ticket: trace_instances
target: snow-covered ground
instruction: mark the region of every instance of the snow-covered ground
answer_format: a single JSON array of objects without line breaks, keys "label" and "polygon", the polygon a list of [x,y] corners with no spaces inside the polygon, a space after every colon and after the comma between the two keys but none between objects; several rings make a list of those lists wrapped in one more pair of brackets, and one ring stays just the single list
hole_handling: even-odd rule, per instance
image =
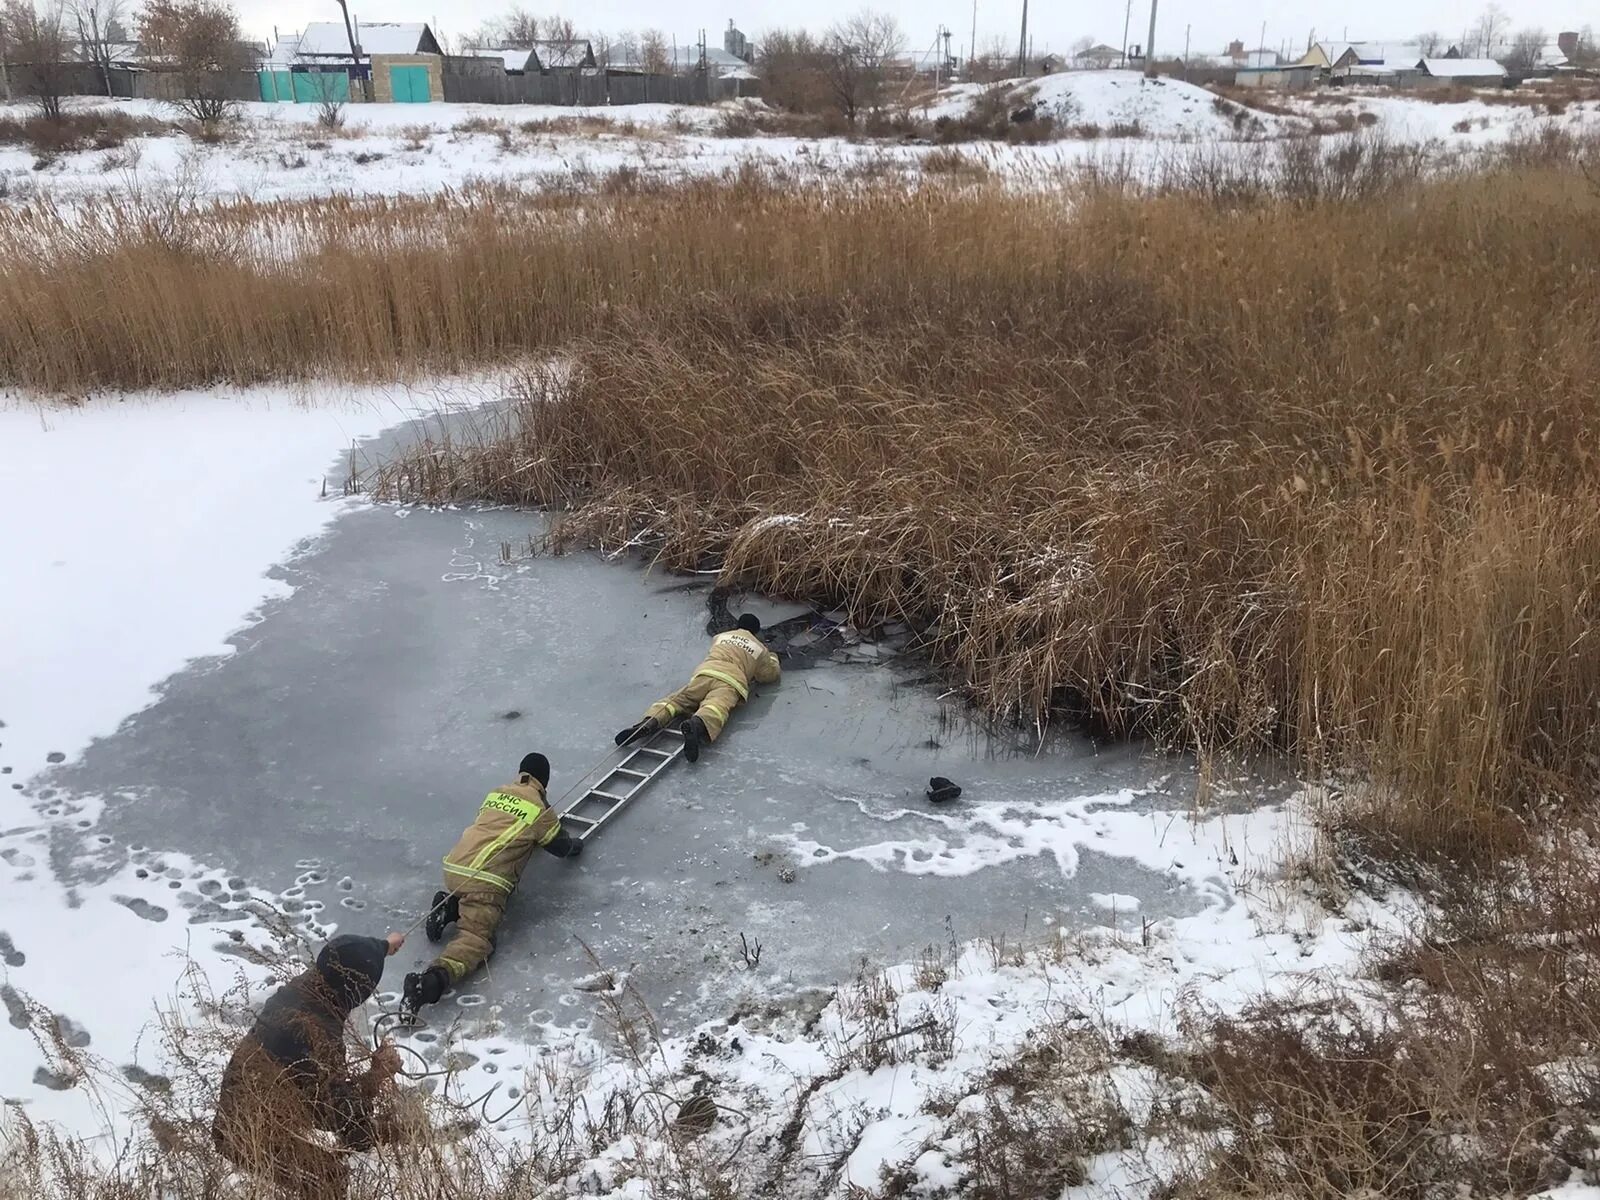
[{"label": "snow-covered ground", "polygon": [[[178,188],[190,196],[248,197],[260,201],[303,199],[335,193],[365,196],[421,195],[483,183],[519,187],[594,186],[618,170],[667,179],[721,174],[751,165],[822,183],[872,169],[916,174],[933,145],[885,141],[765,136],[733,138],[716,135],[724,109],[657,105],[595,109],[445,104],[348,106],[345,128],[333,135],[316,126],[314,105],[246,104],[233,137],[220,145],[199,144],[180,132],[134,138],[118,148],[70,152],[42,165],[26,147],[0,147],[0,192],[11,204],[42,198],[63,201],[113,194],[141,196]],[[1315,104],[1305,97],[1275,98],[1295,115],[1247,112],[1195,86],[1171,78],[1148,81],[1133,71],[1074,72],[1000,85],[1012,106],[1032,103],[1075,135],[1034,146],[977,142],[956,149],[1006,180],[1047,183],[1064,169],[1109,160],[1136,174],[1153,172],[1173,157],[1220,147],[1248,154],[1260,140],[1289,136],[1330,120],[1342,107],[1378,118],[1371,132],[1436,146],[1441,153],[1477,149],[1536,132],[1548,122],[1577,133],[1600,124],[1600,103],[1574,103],[1554,118],[1523,105],[1490,104],[1476,99],[1446,105],[1398,95],[1352,94],[1347,105]],[[929,120],[966,112],[987,88],[958,83],[916,114]],[[153,102],[119,101],[116,106],[141,116],[169,119],[172,111]]]},{"label": "snow-covered ground", "polygon": [[[1084,71],[1060,73],[1035,80],[1012,80],[997,85],[959,84],[945,90],[924,112],[931,119],[961,117],[991,88],[1003,91],[1009,108],[1033,105],[1038,116],[1048,116],[1069,129],[1084,127],[1105,130],[1137,128],[1140,134],[1162,141],[1235,140],[1243,135],[1229,114],[1236,106],[1201,87],[1172,78],[1147,79],[1135,71]],[[1306,128],[1306,122],[1261,113],[1251,136],[1280,136]]]}]

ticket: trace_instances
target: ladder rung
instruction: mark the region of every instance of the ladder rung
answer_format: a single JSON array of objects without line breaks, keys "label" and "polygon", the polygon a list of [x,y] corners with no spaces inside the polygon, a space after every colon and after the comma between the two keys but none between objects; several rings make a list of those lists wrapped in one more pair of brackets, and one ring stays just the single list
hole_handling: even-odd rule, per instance
[{"label": "ladder rung", "polygon": [[642,772],[625,767],[620,767],[615,769],[614,774],[625,774],[634,776],[641,779],[647,779],[651,777],[651,773]]},{"label": "ladder rung", "polygon": [[597,822],[592,819],[579,815],[569,810],[559,815],[562,822],[576,822],[588,825],[593,825]]},{"label": "ladder rung", "polygon": [[620,795],[598,788],[592,788],[584,799],[599,797],[620,803],[628,799],[628,796]]}]

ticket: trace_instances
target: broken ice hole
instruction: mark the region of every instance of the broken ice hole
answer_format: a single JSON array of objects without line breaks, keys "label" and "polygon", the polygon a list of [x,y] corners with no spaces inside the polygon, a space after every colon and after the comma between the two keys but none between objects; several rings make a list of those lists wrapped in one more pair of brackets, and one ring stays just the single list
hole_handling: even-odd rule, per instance
[{"label": "broken ice hole", "polygon": [[294,865],[297,870],[308,870],[320,867],[321,863],[319,859],[301,859],[296,861]]},{"label": "broken ice hole", "polygon": [[52,751],[47,754],[46,759],[47,763],[56,764],[64,762],[66,757],[64,753],[59,751]]},{"label": "broken ice hole", "polygon": [[456,1001],[457,1005],[464,1008],[468,1008],[480,1006],[485,1003],[485,997],[480,994],[469,994],[456,997]]},{"label": "broken ice hole", "polygon": [[341,898],[340,905],[353,911],[362,911],[366,906],[366,902],[349,896]]},{"label": "broken ice hole", "polygon": [[325,876],[319,871],[311,870],[303,873],[296,878],[295,883],[302,887],[313,884],[321,883],[325,881]]},{"label": "broken ice hole", "polygon": [[340,879],[337,885],[340,890],[349,891],[353,889],[353,878],[346,876]]}]

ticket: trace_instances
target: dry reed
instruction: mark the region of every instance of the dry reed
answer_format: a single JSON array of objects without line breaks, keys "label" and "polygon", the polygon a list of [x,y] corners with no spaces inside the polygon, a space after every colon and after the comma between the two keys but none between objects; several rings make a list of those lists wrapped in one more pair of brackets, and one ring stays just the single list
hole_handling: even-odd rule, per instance
[{"label": "dry reed", "polygon": [[[1517,844],[1540,801],[1589,795],[1600,659],[1593,633],[1600,516],[1589,402],[1597,361],[1596,193],[1575,171],[1463,177],[1374,200],[1256,202],[1228,213],[1193,195],[1080,194],[1071,213],[1049,198],[938,192],[837,203],[750,193],[729,239],[754,265],[742,283],[720,273],[720,254],[701,260],[707,282],[672,305],[640,299],[570,348],[570,371],[534,381],[513,435],[399,462],[380,482],[394,494],[584,505],[570,533],[616,544],[648,533],[673,565],[721,564],[725,581],[847,606],[858,620],[909,619],[988,712],[1035,720],[1062,709],[1210,752],[1286,748],[1312,767],[1358,766],[1376,780],[1339,818],[1376,852],[1489,859]],[[813,247],[803,260],[773,261],[791,235]]]},{"label": "dry reed", "polygon": [[1423,181],[1415,163],[1369,141],[1283,151],[1278,192],[1232,182],[1142,194],[1108,183],[1019,193],[995,182],[784,190],[750,171],[719,181],[584,196],[477,191],[430,200],[232,207],[196,220],[147,208],[25,209],[0,230],[0,358],[7,382],[68,391],[334,373],[365,376],[472,367],[563,348],[569,370],[533,386],[511,429],[487,446],[431,447],[381,477],[389,495],[585,505],[574,533],[619,542],[650,528],[674,564],[720,561],[728,581],[845,605],[860,619],[910,619],[988,712],[1033,721],[1063,710],[1207,751],[1286,748],[1312,767],[1356,766],[1376,779],[1344,820],[1377,850],[1490,858],[1514,843],[1540,800],[1587,794],[1600,670],[1593,587],[1600,533],[1590,396],[1600,362],[1600,200],[1570,139],[1541,138],[1507,156],[1517,167]]}]

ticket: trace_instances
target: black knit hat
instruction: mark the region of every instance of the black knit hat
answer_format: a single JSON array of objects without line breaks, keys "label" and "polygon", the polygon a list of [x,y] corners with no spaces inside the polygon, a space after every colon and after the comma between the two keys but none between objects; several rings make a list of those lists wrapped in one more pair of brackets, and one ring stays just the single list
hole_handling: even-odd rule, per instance
[{"label": "black knit hat", "polygon": [[550,774],[550,765],[548,759],[541,753],[528,753],[521,761],[518,773],[533,776],[541,786],[547,786]]},{"label": "black knit hat", "polygon": [[747,612],[738,618],[737,627],[753,634],[759,634],[762,628],[760,620],[755,614]]},{"label": "black knit hat", "polygon": [[342,933],[329,941],[316,957],[316,968],[347,1012],[363,1002],[376,990],[381,979],[388,946],[383,939]]}]

